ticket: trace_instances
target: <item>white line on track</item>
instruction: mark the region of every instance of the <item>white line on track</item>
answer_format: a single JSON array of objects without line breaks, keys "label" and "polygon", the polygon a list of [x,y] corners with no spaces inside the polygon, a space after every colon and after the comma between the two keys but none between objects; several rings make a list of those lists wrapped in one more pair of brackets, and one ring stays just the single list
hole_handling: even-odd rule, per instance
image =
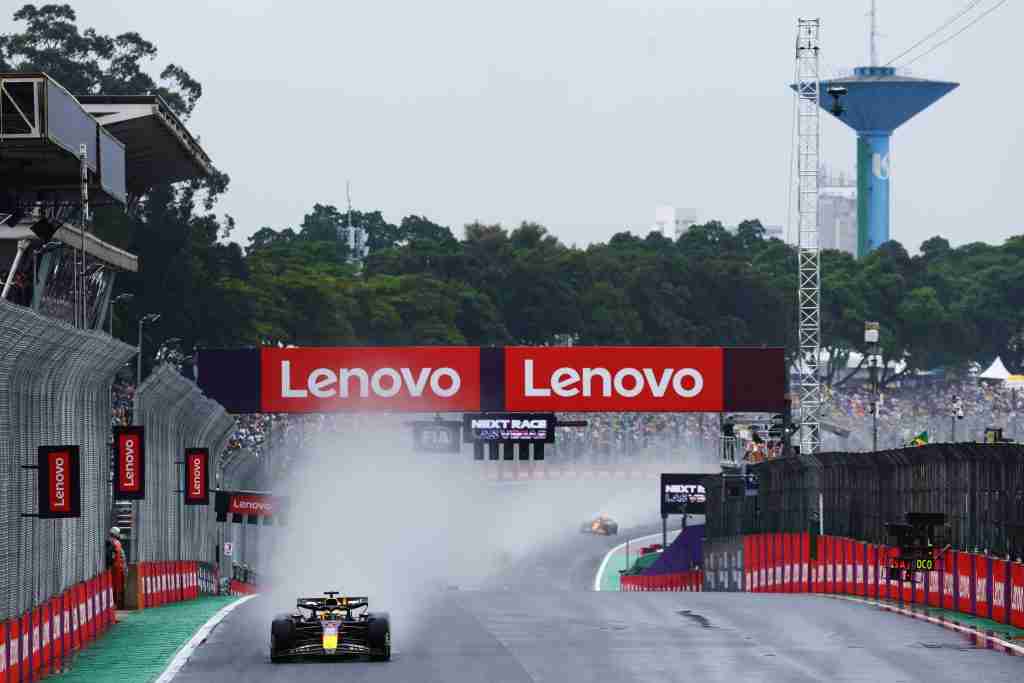
[{"label": "white line on track", "polygon": [[[661,538],[663,533],[659,533],[651,534],[631,539],[619,545],[614,547],[606,553],[600,565],[595,577],[593,591],[601,591],[601,581],[608,563],[613,555],[628,544],[632,544],[636,542],[652,538]],[[678,530],[669,532],[669,536],[670,542],[681,533]]]},{"label": "white line on track", "polygon": [[893,605],[878,602],[868,599],[839,595],[827,595],[827,597],[868,605],[925,621],[966,634],[980,637],[997,644],[1017,654],[1024,655],[1024,647],[1007,641],[1003,639],[974,628],[966,627],[952,621],[939,619]]},{"label": "white line on track", "polygon": [[196,633],[192,638],[177,654],[155,683],[167,683],[172,680],[185,664],[194,652],[206,639],[215,626],[222,620],[234,609],[256,596],[248,595],[224,607],[206,622]]}]

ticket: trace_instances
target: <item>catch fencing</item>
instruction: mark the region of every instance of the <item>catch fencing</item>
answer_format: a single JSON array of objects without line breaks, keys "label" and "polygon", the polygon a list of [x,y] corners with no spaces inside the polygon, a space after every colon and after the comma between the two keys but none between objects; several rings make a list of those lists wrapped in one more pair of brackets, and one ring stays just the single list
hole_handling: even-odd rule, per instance
[{"label": "catch fencing", "polygon": [[133,504],[136,533],[131,550],[132,562],[195,561],[213,564],[217,559],[219,535],[211,493],[211,505],[184,506],[182,491],[183,478],[181,462],[187,447],[205,447],[209,449],[211,473],[234,428],[234,420],[219,403],[205,396],[194,383],[185,378],[169,363],[157,367],[135,393],[134,421],[146,427],[145,499]]},{"label": "catch fencing", "polygon": [[758,476],[757,496],[743,496],[743,487],[713,476],[708,482],[708,531],[711,538],[763,532],[796,532],[823,529],[824,533],[876,543],[888,542],[884,524],[903,521],[906,512],[944,512],[949,523],[943,540],[959,550],[973,550],[1014,558],[1024,557],[1024,446],[1013,444],[938,444],[865,453],[830,453],[774,459],[748,467],[748,472]]},{"label": "catch fencing", "polygon": [[[105,568],[105,539],[111,511],[109,471],[111,424],[111,387],[116,371],[133,357],[135,349],[99,332],[81,330],[40,315],[31,310],[0,300],[0,621],[22,614],[80,583],[98,576]],[[49,521],[21,515],[38,511],[36,471],[21,466],[35,464],[39,445],[80,445],[82,506],[80,518]]]}]

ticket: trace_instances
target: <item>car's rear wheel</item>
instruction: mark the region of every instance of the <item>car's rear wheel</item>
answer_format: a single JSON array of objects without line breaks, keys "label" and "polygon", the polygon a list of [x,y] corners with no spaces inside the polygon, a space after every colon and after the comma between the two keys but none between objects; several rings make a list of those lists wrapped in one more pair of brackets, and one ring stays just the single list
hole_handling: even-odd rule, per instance
[{"label": "car's rear wheel", "polygon": [[370,657],[371,661],[389,661],[391,657],[391,639],[389,615],[384,612],[379,613],[372,613],[368,615],[368,645],[371,652]]},{"label": "car's rear wheel", "polygon": [[294,637],[294,623],[289,615],[280,615],[273,620],[271,628],[271,635],[270,658],[272,662],[276,663],[284,660],[284,653],[290,648]]}]

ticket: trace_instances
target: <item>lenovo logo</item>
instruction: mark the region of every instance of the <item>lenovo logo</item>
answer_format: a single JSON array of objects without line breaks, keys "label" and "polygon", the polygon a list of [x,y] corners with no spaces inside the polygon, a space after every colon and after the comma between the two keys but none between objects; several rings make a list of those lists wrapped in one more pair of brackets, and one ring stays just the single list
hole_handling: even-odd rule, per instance
[{"label": "lenovo logo", "polygon": [[52,490],[52,497],[50,503],[50,511],[56,513],[65,513],[70,511],[70,507],[67,486],[68,455],[64,453],[50,453],[50,478]]},{"label": "lenovo logo", "polygon": [[274,514],[275,500],[272,496],[255,494],[241,495],[236,494],[231,496],[228,506],[228,512],[241,515],[264,516],[270,516]]},{"label": "lenovo logo", "polygon": [[273,507],[269,503],[250,500],[242,500],[240,501],[235,501],[233,504],[234,509],[239,512],[245,512],[249,511],[261,513],[267,513],[271,511]]},{"label": "lenovo logo", "polygon": [[185,503],[193,505],[204,505],[208,503],[208,483],[207,479],[208,457],[208,451],[204,448],[187,449],[185,458],[186,470]]},{"label": "lenovo logo", "polygon": [[462,385],[462,378],[455,369],[448,367],[431,368],[427,367],[414,371],[407,367],[398,368],[382,367],[371,372],[364,368],[340,368],[336,371],[330,368],[318,367],[309,372],[298,387],[293,386],[291,361],[281,361],[280,366],[281,398],[307,398],[311,396],[322,399],[332,398],[369,397],[392,398],[402,393],[413,398],[422,397],[427,390],[436,397],[451,398],[458,393]]},{"label": "lenovo logo", "polygon": [[605,411],[670,411],[721,410],[723,403],[722,350],[714,348],[656,347],[605,347],[543,348],[514,347],[506,349],[505,370],[505,408],[514,411]]},{"label": "lenovo logo", "polygon": [[585,367],[578,369],[570,367],[556,368],[538,387],[534,374],[534,361],[526,358],[523,362],[523,372],[525,383],[525,397],[545,397],[553,395],[561,397],[590,396],[633,398],[645,393],[656,398],[664,397],[670,389],[681,398],[694,398],[700,394],[704,386],[704,376],[695,368],[663,369],[624,367],[613,372],[604,367]]}]

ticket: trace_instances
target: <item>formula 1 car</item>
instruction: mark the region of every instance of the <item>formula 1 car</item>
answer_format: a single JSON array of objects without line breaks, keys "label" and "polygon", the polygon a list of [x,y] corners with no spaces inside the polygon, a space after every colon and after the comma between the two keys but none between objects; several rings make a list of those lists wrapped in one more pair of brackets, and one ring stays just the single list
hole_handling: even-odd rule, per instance
[{"label": "formula 1 car", "polygon": [[606,514],[602,513],[591,520],[584,522],[580,528],[581,533],[591,533],[597,535],[617,535],[618,531],[618,524]]},{"label": "formula 1 car", "polygon": [[367,656],[373,661],[389,661],[391,656],[390,616],[384,612],[368,612],[368,597],[339,596],[339,592],[325,592],[325,598],[298,598],[296,612],[280,615],[273,620],[271,630],[270,659],[275,663],[290,658],[309,656],[328,657],[354,657]]}]

